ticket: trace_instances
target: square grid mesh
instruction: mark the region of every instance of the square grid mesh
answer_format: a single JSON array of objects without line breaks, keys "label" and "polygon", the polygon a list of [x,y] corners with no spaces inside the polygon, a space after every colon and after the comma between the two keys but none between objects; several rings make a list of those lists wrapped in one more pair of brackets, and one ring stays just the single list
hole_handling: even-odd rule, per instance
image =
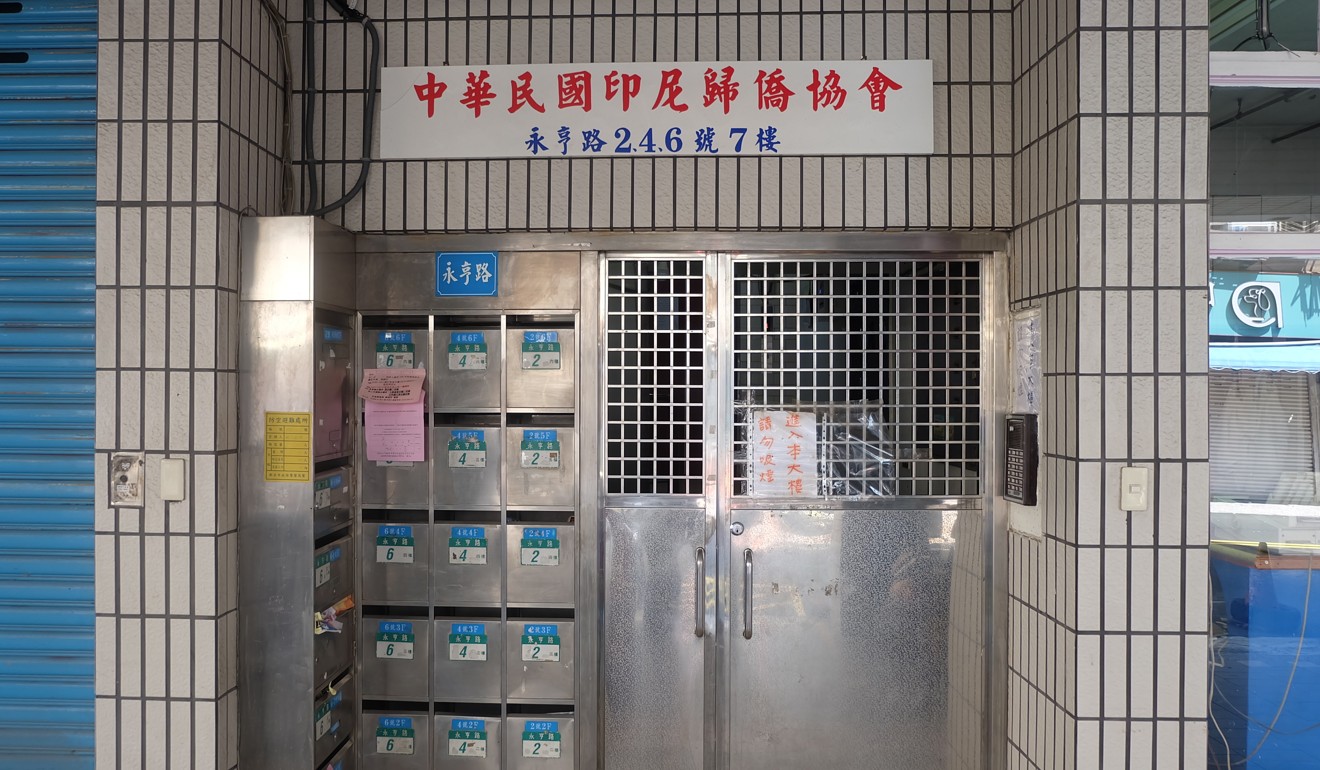
[{"label": "square grid mesh", "polygon": [[621,257],[607,259],[606,318],[606,489],[609,494],[699,495],[703,493],[704,353],[704,261],[700,258],[644,258]]},{"label": "square grid mesh", "polygon": [[977,261],[896,260],[736,261],[734,267],[735,494],[748,495],[749,420],[753,408],[777,408],[812,411],[817,419],[821,495],[828,496],[967,496],[980,494],[980,265]]}]

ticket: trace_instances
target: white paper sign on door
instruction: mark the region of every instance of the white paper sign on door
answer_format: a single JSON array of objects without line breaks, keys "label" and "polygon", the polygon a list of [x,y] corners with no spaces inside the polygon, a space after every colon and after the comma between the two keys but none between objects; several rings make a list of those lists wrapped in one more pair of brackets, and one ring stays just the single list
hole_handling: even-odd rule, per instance
[{"label": "white paper sign on door", "polygon": [[798,411],[752,410],[748,434],[750,443],[748,447],[748,493],[754,497],[819,497],[816,418],[815,413]]}]

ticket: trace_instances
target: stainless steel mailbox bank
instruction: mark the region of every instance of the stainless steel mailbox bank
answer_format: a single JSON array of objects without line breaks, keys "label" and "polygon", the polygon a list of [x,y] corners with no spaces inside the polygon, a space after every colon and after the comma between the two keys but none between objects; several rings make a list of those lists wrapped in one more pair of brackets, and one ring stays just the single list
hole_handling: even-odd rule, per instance
[{"label": "stainless steel mailbox bank", "polygon": [[[444,252],[442,243],[418,253],[361,253],[361,238],[308,217],[243,220],[241,396],[241,760],[244,767],[278,770],[452,768],[561,767],[576,763],[574,718],[578,700],[578,655],[580,365],[584,272],[581,252]],[[423,399],[402,418],[362,401],[358,391],[370,371],[422,376]],[[440,281],[443,259],[482,264],[492,283],[485,295],[446,292]],[[536,724],[551,713],[555,724]]]}]

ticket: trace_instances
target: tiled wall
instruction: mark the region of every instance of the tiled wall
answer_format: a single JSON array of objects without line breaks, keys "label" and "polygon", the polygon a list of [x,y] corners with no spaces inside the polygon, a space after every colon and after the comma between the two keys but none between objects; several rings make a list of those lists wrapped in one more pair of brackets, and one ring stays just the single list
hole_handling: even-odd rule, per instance
[{"label": "tiled wall", "polygon": [[[97,299],[96,738],[98,768],[231,768],[236,766],[235,616],[236,568],[236,373],[238,212],[276,213],[280,171],[275,152],[280,114],[275,80],[274,40],[256,1],[101,0],[100,10],[98,138]],[[142,450],[148,454],[146,508],[108,508],[105,474],[111,450]],[[186,458],[189,476],[186,501],[166,504],[159,500],[156,471],[162,457]]]},{"label": "tiled wall", "polygon": [[[330,219],[357,231],[457,232],[589,229],[642,230],[742,229],[747,230],[1008,228],[1011,224],[1011,26],[1008,0],[938,3],[847,0],[769,3],[746,0],[473,0],[461,3],[375,0],[363,7],[380,25],[386,66],[532,62],[754,60],[931,58],[935,67],[935,155],[927,157],[682,159],[529,159],[440,162],[393,161],[374,164],[365,194]],[[318,83],[327,92],[318,98],[316,157],[327,158],[325,200],[334,200],[357,176],[357,164],[342,161],[359,157],[365,62],[362,28],[333,22],[318,39]],[[291,25],[297,84],[301,84],[301,24]]]},{"label": "tiled wall", "polygon": [[[1050,0],[1024,0],[1013,10],[1017,56],[1016,205],[1020,226],[1014,233],[1011,295],[1016,307],[1042,307],[1044,394],[1042,489],[1043,538],[1010,535],[1010,768],[1205,768],[1206,605],[1208,512],[1206,447],[1206,13],[1204,4],[1175,2],[1058,4]],[[1117,509],[1118,469],[1127,464],[1151,469],[1151,509],[1127,514]]]}]

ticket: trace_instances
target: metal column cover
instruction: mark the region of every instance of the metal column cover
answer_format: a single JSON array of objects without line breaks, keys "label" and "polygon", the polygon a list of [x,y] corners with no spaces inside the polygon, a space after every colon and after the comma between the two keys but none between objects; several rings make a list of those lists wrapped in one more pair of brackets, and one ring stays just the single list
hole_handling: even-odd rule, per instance
[{"label": "metal column cover", "polygon": [[46,768],[91,768],[93,763],[93,573],[94,257],[97,4],[94,0],[27,0],[21,3],[0,3],[0,469],[0,726],[0,765]]}]

